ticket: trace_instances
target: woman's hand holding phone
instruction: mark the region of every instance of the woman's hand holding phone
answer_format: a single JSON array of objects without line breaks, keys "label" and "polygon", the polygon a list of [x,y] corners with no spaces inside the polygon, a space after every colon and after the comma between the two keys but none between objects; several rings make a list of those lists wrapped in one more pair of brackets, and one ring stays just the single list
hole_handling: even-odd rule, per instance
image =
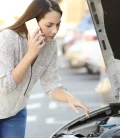
[{"label": "woman's hand holding phone", "polygon": [[43,34],[39,32],[39,27],[38,30],[37,28],[35,32],[34,32],[32,37],[30,37],[29,33],[28,36],[28,54],[29,52],[31,56],[34,60],[36,58],[39,53],[41,48],[44,46],[46,45],[44,44],[46,44],[44,40],[45,38]]},{"label": "woman's hand holding phone", "polygon": [[36,58],[39,53],[41,48],[46,44],[44,40],[45,40],[44,34],[40,31],[40,28],[38,24],[36,19],[35,18],[31,20],[30,20],[25,23],[28,30],[28,52],[30,55],[32,59],[33,57],[33,60]]}]

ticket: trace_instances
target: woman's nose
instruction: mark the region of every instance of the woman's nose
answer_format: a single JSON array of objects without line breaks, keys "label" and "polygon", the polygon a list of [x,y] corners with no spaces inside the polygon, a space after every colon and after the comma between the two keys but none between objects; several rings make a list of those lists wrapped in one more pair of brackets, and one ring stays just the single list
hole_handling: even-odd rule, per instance
[{"label": "woman's nose", "polygon": [[53,34],[56,34],[58,32],[58,28],[59,27],[55,26],[52,31]]}]

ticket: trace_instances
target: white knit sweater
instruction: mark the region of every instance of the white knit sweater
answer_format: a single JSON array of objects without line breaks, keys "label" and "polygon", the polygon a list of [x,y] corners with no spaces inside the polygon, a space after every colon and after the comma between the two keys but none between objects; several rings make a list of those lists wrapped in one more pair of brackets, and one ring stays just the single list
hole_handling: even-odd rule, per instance
[{"label": "white knit sweater", "polygon": [[40,79],[40,81],[45,93],[51,92],[55,89],[59,87],[63,87],[61,83],[60,78],[57,73],[57,47],[56,42],[54,39],[52,42],[48,42],[41,50],[36,60],[33,65],[34,66],[30,66],[27,72],[22,81],[19,85],[16,85],[12,75],[12,71],[19,63],[28,51],[27,40],[26,38],[21,37],[15,32],[11,30],[7,29],[1,32],[0,33],[0,119],[7,118],[15,115],[22,109],[27,105],[30,95],[31,90],[34,84]]}]

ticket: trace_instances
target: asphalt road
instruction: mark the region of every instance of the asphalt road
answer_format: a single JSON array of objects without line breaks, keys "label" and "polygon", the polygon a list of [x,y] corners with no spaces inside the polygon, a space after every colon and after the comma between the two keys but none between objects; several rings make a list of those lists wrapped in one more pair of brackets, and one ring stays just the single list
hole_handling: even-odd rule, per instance
[{"label": "asphalt road", "polygon": [[[39,81],[38,81],[32,90],[32,94],[27,107],[28,111],[27,125],[26,134],[26,138],[48,138],[56,131],[61,127],[72,120],[80,116],[84,113],[82,109],[79,109],[79,113],[78,114],[73,111],[69,106],[68,104],[59,102],[53,100],[48,96],[44,94]],[[99,75],[90,75],[86,73],[85,74],[85,70],[72,69],[68,68],[63,65],[60,66],[63,67],[59,69],[59,73],[62,79],[64,86],[66,86],[68,91],[78,99],[83,102],[89,107],[90,111],[94,110],[97,108],[101,107],[102,102],[100,97],[99,94],[94,91],[94,89],[97,84],[99,80]]]}]

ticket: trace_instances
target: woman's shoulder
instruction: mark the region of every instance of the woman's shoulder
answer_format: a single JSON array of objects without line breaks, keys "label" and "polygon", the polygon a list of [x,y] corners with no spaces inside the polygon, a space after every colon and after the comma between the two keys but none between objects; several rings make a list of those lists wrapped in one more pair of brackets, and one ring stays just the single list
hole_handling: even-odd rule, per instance
[{"label": "woman's shoulder", "polygon": [[15,38],[19,35],[14,31],[9,29],[5,29],[1,31],[0,32],[0,38],[2,38],[2,40],[6,39],[4,40],[8,39],[7,40],[15,41]]},{"label": "woman's shoulder", "polygon": [[2,49],[4,45],[4,48],[9,48],[7,49],[16,48],[16,45],[18,45],[18,37],[17,33],[9,29],[5,29],[1,31],[0,34],[0,49],[2,46]]}]

